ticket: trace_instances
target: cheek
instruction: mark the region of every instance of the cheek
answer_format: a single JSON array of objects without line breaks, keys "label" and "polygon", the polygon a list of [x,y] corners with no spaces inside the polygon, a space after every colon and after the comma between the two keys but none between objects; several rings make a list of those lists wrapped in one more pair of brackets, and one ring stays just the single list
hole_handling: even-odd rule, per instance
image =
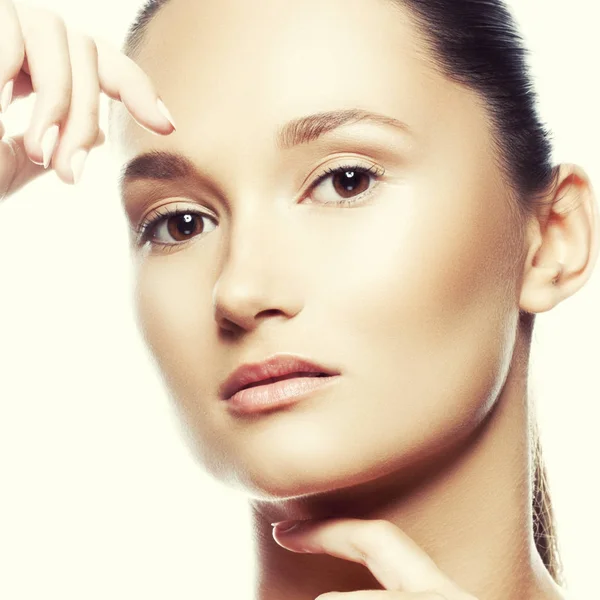
[{"label": "cheek", "polygon": [[[361,452],[352,458],[367,463],[375,457],[395,455],[398,460],[414,460],[411,449],[422,453],[424,444],[444,444],[457,437],[457,432],[472,430],[489,410],[508,369],[518,313],[511,288],[513,267],[510,256],[514,253],[511,218],[506,199],[493,185],[481,180],[458,190],[430,177],[422,182],[415,180],[410,188],[391,190],[376,211],[366,210],[360,226],[352,229],[352,239],[338,229],[331,247],[344,248],[328,258],[330,264],[321,287],[322,327],[329,335],[322,355],[335,357],[348,370],[345,406],[347,417],[339,423],[340,447],[347,447],[343,440],[352,437]],[[375,441],[371,431],[380,432]]]},{"label": "cheek", "polygon": [[[205,275],[200,268],[190,268],[190,262],[195,260],[180,251],[177,255],[149,257],[140,262],[135,275],[136,289],[135,298],[138,323],[145,340],[157,361],[170,387],[180,388],[181,384],[190,380],[190,373],[197,372],[199,366],[206,368],[206,360],[212,355],[203,351],[201,344],[202,340],[207,338],[206,331],[207,318],[212,305],[210,295],[211,287],[203,279]],[[198,377],[192,389],[202,382],[202,378]]]}]

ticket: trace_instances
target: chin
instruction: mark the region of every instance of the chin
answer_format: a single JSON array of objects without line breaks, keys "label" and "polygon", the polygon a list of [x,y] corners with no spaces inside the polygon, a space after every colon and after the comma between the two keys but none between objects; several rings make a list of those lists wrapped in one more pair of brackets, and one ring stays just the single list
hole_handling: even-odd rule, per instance
[{"label": "chin", "polygon": [[325,495],[335,498],[337,492],[344,492],[348,497],[355,488],[391,477],[400,484],[409,477],[418,463],[422,449],[412,452],[403,453],[401,448],[396,447],[397,454],[391,455],[376,448],[369,449],[350,440],[345,444],[330,436],[327,443],[313,438],[312,443],[302,443],[288,436],[287,444],[248,445],[243,449],[230,450],[217,454],[213,452],[200,458],[200,462],[213,478],[223,485],[236,490],[251,499],[265,501],[274,501],[313,496]]},{"label": "chin", "polygon": [[263,468],[252,471],[237,472],[230,479],[228,483],[251,499],[265,501],[277,501],[312,496],[326,495],[370,481],[373,477],[372,472],[340,472],[339,468],[336,472],[311,471],[287,473],[275,472]]},{"label": "chin", "polygon": [[239,448],[216,449],[213,445],[209,450],[206,445],[200,452],[199,462],[209,475],[221,484],[234,489],[251,498],[262,500],[279,500],[303,496],[321,494],[366,482],[373,478],[373,473],[377,471],[377,464],[369,464],[364,455],[358,456],[358,448],[354,447],[354,453],[348,453],[348,446],[319,443],[313,436],[312,443],[301,443],[297,440],[288,436],[287,443],[277,444],[272,436],[269,444],[247,444]]}]

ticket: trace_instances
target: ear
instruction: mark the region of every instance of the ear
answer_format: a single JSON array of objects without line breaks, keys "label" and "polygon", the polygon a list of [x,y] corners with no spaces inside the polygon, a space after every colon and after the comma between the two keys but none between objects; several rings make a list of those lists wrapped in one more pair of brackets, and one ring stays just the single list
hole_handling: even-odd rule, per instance
[{"label": "ear", "polygon": [[532,313],[542,313],[551,309],[561,301],[578,291],[589,279],[597,260],[599,251],[600,218],[596,199],[587,174],[577,165],[562,164],[557,169],[556,185],[552,186],[528,223],[526,242],[528,246],[521,289],[520,310]]}]

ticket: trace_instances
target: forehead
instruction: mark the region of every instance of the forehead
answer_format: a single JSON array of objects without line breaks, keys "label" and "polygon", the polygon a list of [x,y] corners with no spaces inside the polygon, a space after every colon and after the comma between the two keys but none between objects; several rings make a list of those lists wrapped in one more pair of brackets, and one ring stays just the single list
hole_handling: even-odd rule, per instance
[{"label": "forehead", "polygon": [[358,54],[364,53],[365,48],[390,50],[390,40],[407,41],[412,32],[407,25],[409,14],[397,0],[169,0],[157,3],[158,12],[150,12],[151,18],[145,29],[141,50],[136,57],[141,61],[149,57],[155,64],[156,56],[153,50],[169,51],[181,59],[181,50],[192,49],[209,51],[220,56],[241,56],[246,61],[271,55],[270,66],[275,66],[278,57],[272,54],[276,49],[289,58],[290,54],[308,59],[315,56],[322,58],[324,51],[335,56],[337,47],[348,49],[348,44],[357,45]]},{"label": "forehead", "polygon": [[153,147],[175,145],[181,150],[206,144],[221,156],[234,141],[238,152],[251,156],[261,138],[271,143],[275,132],[282,124],[306,115],[341,109],[363,109],[389,116],[407,123],[425,141],[431,130],[431,118],[439,119],[444,111],[455,116],[457,109],[464,109],[472,118],[478,107],[474,95],[446,79],[433,67],[426,43],[418,34],[409,13],[393,0],[169,0],[148,25],[141,48],[135,59],[150,76],[178,124],[178,133],[162,141],[144,132],[125,116],[124,137],[131,155]]}]

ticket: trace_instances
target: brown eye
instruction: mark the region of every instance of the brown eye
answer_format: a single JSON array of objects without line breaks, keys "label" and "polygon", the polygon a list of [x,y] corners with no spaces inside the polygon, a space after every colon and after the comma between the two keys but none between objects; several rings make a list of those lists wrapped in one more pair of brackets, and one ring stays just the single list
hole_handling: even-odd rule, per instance
[{"label": "brown eye", "polygon": [[384,169],[373,166],[369,168],[356,165],[345,165],[332,169],[328,169],[319,177],[313,186],[310,195],[311,199],[315,199],[322,204],[351,204],[367,197],[375,188],[385,173]]},{"label": "brown eye", "polygon": [[370,177],[367,173],[351,170],[347,170],[342,172],[334,174],[332,177],[332,181],[333,187],[336,193],[345,198],[351,197],[366,191],[369,187]]},{"label": "brown eye", "polygon": [[187,210],[183,208],[168,208],[163,211],[159,211],[142,225],[140,233],[140,243],[149,242],[156,245],[178,245],[215,229],[217,225],[214,217],[199,211]]},{"label": "brown eye", "polygon": [[189,238],[202,233],[204,229],[204,224],[201,217],[198,215],[190,213],[185,213],[174,216],[167,219],[167,227],[169,235],[176,241],[184,241]]}]

